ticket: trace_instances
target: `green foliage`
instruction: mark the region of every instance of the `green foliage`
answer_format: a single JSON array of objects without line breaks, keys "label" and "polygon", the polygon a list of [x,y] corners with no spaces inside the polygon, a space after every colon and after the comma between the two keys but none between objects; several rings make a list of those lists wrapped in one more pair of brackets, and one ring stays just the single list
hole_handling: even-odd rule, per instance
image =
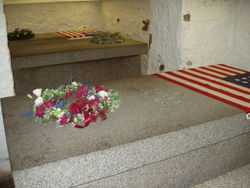
[{"label": "green foliage", "polygon": [[107,44],[120,43],[124,41],[125,40],[122,35],[118,32],[113,33],[107,32],[102,32],[93,37],[92,42],[98,44]]},{"label": "green foliage", "polygon": [[32,31],[28,29],[24,29],[16,28],[13,32],[9,32],[8,35],[8,40],[24,40],[31,39],[35,37],[35,35]]}]

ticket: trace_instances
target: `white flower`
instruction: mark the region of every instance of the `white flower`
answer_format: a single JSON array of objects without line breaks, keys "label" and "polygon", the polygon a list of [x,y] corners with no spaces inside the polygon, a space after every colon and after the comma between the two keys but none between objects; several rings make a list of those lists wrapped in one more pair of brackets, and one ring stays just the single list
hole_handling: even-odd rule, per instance
[{"label": "white flower", "polygon": [[98,91],[98,95],[102,97],[103,98],[108,96],[108,93],[106,91],[103,90],[99,92]]},{"label": "white flower", "polygon": [[94,97],[96,96],[92,95],[87,97],[89,101],[90,100],[94,100],[96,98]]},{"label": "white flower", "polygon": [[32,95],[28,94],[27,93],[27,97],[31,99],[33,99]]},{"label": "white flower", "polygon": [[38,97],[40,97],[42,93],[42,89],[40,88],[38,89],[33,90],[33,94]]},{"label": "white flower", "polygon": [[43,102],[43,98],[42,97],[38,97],[35,101],[36,106],[37,105],[41,105]]},{"label": "white flower", "polygon": [[99,106],[102,110],[104,108],[103,104],[99,103]]},{"label": "white flower", "polygon": [[73,81],[75,82],[72,82],[73,87],[74,86],[77,86],[78,85],[77,82]]}]

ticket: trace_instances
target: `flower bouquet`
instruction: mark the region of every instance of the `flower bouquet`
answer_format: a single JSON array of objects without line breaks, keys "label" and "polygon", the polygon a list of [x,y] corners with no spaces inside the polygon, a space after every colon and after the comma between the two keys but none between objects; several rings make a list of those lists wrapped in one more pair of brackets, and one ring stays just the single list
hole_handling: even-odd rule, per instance
[{"label": "flower bouquet", "polygon": [[36,118],[37,122],[41,124],[45,125],[50,122],[54,122],[56,126],[61,127],[67,125],[77,128],[83,128],[88,126],[92,122],[96,122],[98,117],[99,118],[104,121],[107,117],[106,114],[109,110],[112,112],[120,106],[121,102],[118,92],[111,90],[99,85],[93,86],[82,85],[81,83],[73,82],[70,84],[61,86],[56,89],[47,89],[43,91],[42,89],[37,89],[33,90],[33,94],[28,94],[29,98],[35,99],[35,103],[32,109],[32,116]]},{"label": "flower bouquet", "polygon": [[93,43],[100,44],[107,44],[120,43],[126,40],[124,38],[119,32],[112,33],[108,32],[101,32],[97,34],[92,38],[91,42]]},{"label": "flower bouquet", "polygon": [[28,29],[24,29],[16,28],[13,32],[9,32],[8,35],[8,40],[25,40],[30,39],[35,37],[35,35],[32,31]]}]

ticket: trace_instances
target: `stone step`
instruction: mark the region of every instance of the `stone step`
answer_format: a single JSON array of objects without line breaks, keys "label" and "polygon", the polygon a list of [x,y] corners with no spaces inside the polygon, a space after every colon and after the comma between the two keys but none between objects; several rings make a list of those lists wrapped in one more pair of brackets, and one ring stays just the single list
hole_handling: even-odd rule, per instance
[{"label": "stone step", "polygon": [[[15,91],[18,96],[28,92],[37,87],[53,87],[66,83],[72,76],[75,80],[89,84],[98,83],[106,81],[115,80],[137,76],[141,76],[142,56],[147,54],[147,44],[145,43],[128,39],[122,43],[112,44],[94,44],[89,41],[92,39],[68,40],[64,40],[34,40],[38,42],[26,41],[13,41],[9,43],[15,86]],[[45,38],[49,34],[44,34]]]},{"label": "stone step", "polygon": [[249,164],[245,166],[227,173],[216,178],[210,180],[198,185],[197,185],[192,188],[249,188],[250,186],[250,164]]},{"label": "stone step", "polygon": [[104,83],[106,87],[114,89],[120,92],[123,103],[117,111],[109,115],[108,119],[82,130],[69,128],[56,128],[52,126],[43,127],[38,125],[31,119],[19,118],[18,114],[25,112],[33,102],[23,96],[10,98],[3,100],[3,111],[11,163],[16,187],[68,187],[72,186],[87,187],[189,187],[242,166],[250,162],[250,122],[246,120],[244,113],[237,109],[153,76],[139,77]]}]

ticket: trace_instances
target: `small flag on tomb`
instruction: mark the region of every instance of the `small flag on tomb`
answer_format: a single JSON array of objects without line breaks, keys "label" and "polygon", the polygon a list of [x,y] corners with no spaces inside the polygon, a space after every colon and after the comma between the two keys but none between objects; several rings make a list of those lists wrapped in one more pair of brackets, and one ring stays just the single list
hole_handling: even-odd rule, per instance
[{"label": "small flag on tomb", "polygon": [[74,39],[83,38],[90,38],[90,37],[95,35],[98,32],[94,30],[70,30],[72,31],[68,31],[56,32],[67,37],[68,38]]},{"label": "small flag on tomb", "polygon": [[214,65],[205,67],[193,68],[185,70],[180,70],[172,72],[168,72],[156,74],[159,77],[163,79],[174,83],[202,94],[215,99],[233,106],[239,108],[247,113],[247,118],[250,119],[250,72],[222,64],[217,64],[219,65]]}]

